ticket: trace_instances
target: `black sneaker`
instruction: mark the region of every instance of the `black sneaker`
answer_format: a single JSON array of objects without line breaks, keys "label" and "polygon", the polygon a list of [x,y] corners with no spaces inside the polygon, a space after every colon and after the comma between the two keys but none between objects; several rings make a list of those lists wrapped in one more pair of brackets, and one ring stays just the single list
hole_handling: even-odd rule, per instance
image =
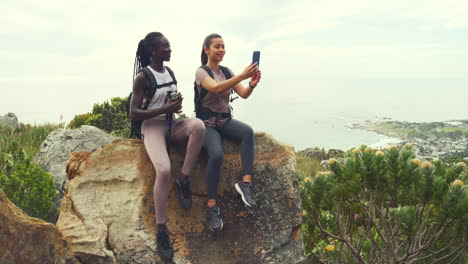
[{"label": "black sneaker", "polygon": [[184,180],[186,181],[181,182],[179,178],[180,178],[180,176],[176,178],[175,182],[177,191],[177,195],[181,205],[184,209],[188,209],[192,207],[192,201],[190,183],[189,179]]},{"label": "black sneaker", "polygon": [[247,206],[252,207],[256,206],[256,203],[252,196],[253,196],[252,184],[251,183],[247,183],[240,181],[239,182],[235,184],[235,188],[242,198],[242,200]]},{"label": "black sneaker", "polygon": [[207,219],[208,227],[212,230],[210,231],[221,230],[223,226],[223,222],[220,216],[220,210],[218,206],[216,205],[207,208]]},{"label": "black sneaker", "polygon": [[171,243],[170,243],[168,230],[166,228],[166,230],[158,232],[157,235],[157,245],[158,255],[165,261],[172,261],[174,253]]}]

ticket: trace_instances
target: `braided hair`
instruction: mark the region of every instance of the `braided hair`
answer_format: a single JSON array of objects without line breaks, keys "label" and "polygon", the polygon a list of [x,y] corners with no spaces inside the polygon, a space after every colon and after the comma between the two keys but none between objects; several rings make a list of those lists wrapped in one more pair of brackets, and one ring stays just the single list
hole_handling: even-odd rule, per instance
[{"label": "braided hair", "polygon": [[209,48],[211,43],[211,40],[214,38],[222,38],[219,34],[213,33],[209,35],[208,35],[204,40],[201,53],[201,61],[202,65],[206,65],[208,62],[208,57],[206,53],[204,52],[204,48]]},{"label": "braided hair", "polygon": [[136,75],[140,72],[141,69],[147,66],[151,63],[151,58],[152,52],[157,46],[160,40],[163,36],[163,34],[159,32],[151,32],[146,35],[144,39],[140,40],[137,50],[134,64],[133,79],[134,80]]}]

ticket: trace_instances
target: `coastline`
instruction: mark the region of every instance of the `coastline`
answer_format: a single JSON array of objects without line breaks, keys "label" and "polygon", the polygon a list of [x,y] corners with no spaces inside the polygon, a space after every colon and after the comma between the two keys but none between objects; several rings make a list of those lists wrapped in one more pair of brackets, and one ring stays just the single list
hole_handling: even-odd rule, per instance
[{"label": "coastline", "polygon": [[371,131],[390,138],[400,139],[400,143],[412,143],[415,147],[416,153],[419,157],[426,158],[444,158],[456,156],[468,159],[468,120],[451,120],[439,122],[420,123],[395,121],[388,118],[377,118],[373,120],[367,120],[362,123],[355,123],[348,126],[348,128],[360,130]]}]

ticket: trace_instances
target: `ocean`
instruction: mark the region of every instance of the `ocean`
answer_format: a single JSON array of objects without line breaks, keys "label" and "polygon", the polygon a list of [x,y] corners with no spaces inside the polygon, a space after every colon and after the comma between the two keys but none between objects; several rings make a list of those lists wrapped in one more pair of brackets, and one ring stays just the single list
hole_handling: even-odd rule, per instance
[{"label": "ocean", "polygon": [[[281,142],[292,145],[298,151],[312,147],[316,147],[328,149],[333,148],[345,150],[365,144],[376,147],[383,146],[398,140],[371,132],[347,128],[351,124],[384,117],[400,121],[422,122],[443,121],[462,119],[468,119],[468,78],[354,78],[336,77],[330,78],[307,76],[303,79],[289,80],[284,76],[265,73],[261,82],[248,100],[238,99],[233,102],[234,117],[251,125],[255,131],[263,131],[270,134]],[[16,91],[13,97],[0,97],[0,116],[13,111],[18,117],[20,122],[34,124],[49,123],[58,123],[62,114],[65,122],[69,122],[76,115],[91,111],[94,103],[101,103],[111,98],[128,96],[129,84],[117,79],[102,83],[55,81],[46,86],[48,91],[33,89],[35,83],[25,81],[10,83],[6,87]],[[179,88],[184,96],[184,112],[190,116],[193,108],[193,77],[180,78]],[[95,85],[113,88],[94,89]],[[73,93],[73,98],[68,97],[69,91],[81,91]]]},{"label": "ocean", "polygon": [[[429,122],[468,119],[468,79],[456,79],[426,78],[422,79],[406,78],[344,78],[342,79],[320,79],[311,84],[309,89],[302,89],[297,94],[293,88],[289,92],[285,91],[281,96],[267,91],[263,91],[244,101],[238,100],[234,102],[234,112],[236,117],[252,125],[255,130],[269,133],[282,142],[293,145],[296,151],[312,147],[316,147],[328,149],[333,148],[345,150],[365,144],[374,147],[383,147],[401,140],[372,132],[347,128],[354,123],[361,123],[365,121],[386,118],[393,120],[416,122]],[[261,85],[258,89],[268,89]],[[287,81],[283,87],[288,87]]]}]

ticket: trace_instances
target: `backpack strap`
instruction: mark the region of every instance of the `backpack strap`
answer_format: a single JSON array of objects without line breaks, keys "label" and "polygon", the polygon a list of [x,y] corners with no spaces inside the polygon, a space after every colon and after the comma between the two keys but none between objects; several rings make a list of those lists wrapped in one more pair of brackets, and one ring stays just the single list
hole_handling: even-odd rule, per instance
[{"label": "backpack strap", "polygon": [[225,76],[226,80],[230,79],[232,77],[230,72],[228,68],[220,65],[221,66],[219,66],[221,70]]},{"label": "backpack strap", "polygon": [[[225,76],[226,80],[227,80],[233,77],[232,76],[231,73],[228,68],[220,65],[220,68],[223,73]],[[239,98],[238,96],[234,97],[233,98],[234,90],[232,87],[230,91],[231,95],[229,101],[231,102],[235,101],[234,100]],[[230,105],[230,109],[233,110],[232,105]]]},{"label": "backpack strap", "polygon": [[[200,88],[201,87],[199,96],[200,100],[200,104],[201,102],[201,100],[207,95],[208,91],[201,86],[201,82],[200,84]],[[205,70],[212,79],[214,79],[214,75],[212,71],[208,66],[204,65],[202,65],[201,68]]]},{"label": "backpack strap", "polygon": [[[232,76],[228,68],[220,65],[219,67],[225,76],[226,80],[227,80],[233,77]],[[203,68],[208,74],[212,79],[214,79],[214,75],[212,71],[208,66],[204,65],[202,65],[201,68]],[[202,87],[200,88],[202,88],[200,92],[200,101],[205,97],[208,92],[207,90]],[[232,89],[231,92],[232,94]],[[201,84],[200,85],[201,87]]]},{"label": "backpack strap", "polygon": [[149,102],[154,95],[156,91],[159,87],[158,87],[156,79],[154,75],[148,67],[148,66],[141,68],[141,72],[143,72],[146,78],[148,87],[147,88],[146,92],[145,90],[146,98],[146,103],[143,108],[144,109],[146,110],[149,104]]},{"label": "backpack strap", "polygon": [[[196,83],[195,81],[194,87],[195,97],[194,96],[195,102],[195,107],[196,113],[198,118],[205,120],[211,117],[224,118],[231,117],[231,112],[214,112],[210,109],[202,106],[201,100],[205,97],[209,92],[200,85],[201,89],[199,94]],[[225,76],[226,80],[230,79],[232,76],[228,68],[220,65],[221,70]],[[207,65],[203,65],[199,67],[204,69],[212,79],[214,79],[214,75],[211,69]],[[231,88],[231,93],[233,92]]]},{"label": "backpack strap", "polygon": [[[141,69],[140,72],[144,72],[143,73],[147,82],[147,88],[145,92],[146,103],[144,104],[142,109],[146,110],[152,97],[153,97],[157,89],[168,86],[173,85],[171,84],[177,85],[177,81],[175,77],[174,72],[167,66],[164,67],[169,73],[173,81],[159,85],[158,86],[155,76],[147,66]],[[143,135],[141,132],[141,128],[143,120],[131,120],[130,127],[130,133],[129,138],[138,138],[142,139]],[[129,116],[130,110],[130,104],[132,95],[132,91],[127,99],[126,106],[127,115]]]},{"label": "backpack strap", "polygon": [[[172,85],[177,85],[177,81],[176,81],[174,73],[169,67],[165,66],[166,70],[168,71],[170,75],[173,80],[172,82],[171,80],[171,82],[158,85],[156,85],[156,89]],[[154,78],[154,75],[153,76]]]},{"label": "backpack strap", "polygon": [[146,99],[147,104],[145,106],[144,104],[144,109],[147,109],[149,102],[154,95],[157,89],[173,85],[177,85],[177,81],[175,77],[174,72],[167,66],[165,66],[165,68],[169,73],[173,81],[166,83],[161,84],[157,84],[156,78],[149,68],[149,66],[144,67],[140,70],[145,74],[147,81],[148,85],[148,89],[146,92]]},{"label": "backpack strap", "polygon": [[166,70],[168,71],[170,75],[173,80],[173,81],[168,84],[168,85],[172,85],[173,84],[177,85],[177,81],[175,77],[174,72],[167,66],[165,66]]}]

